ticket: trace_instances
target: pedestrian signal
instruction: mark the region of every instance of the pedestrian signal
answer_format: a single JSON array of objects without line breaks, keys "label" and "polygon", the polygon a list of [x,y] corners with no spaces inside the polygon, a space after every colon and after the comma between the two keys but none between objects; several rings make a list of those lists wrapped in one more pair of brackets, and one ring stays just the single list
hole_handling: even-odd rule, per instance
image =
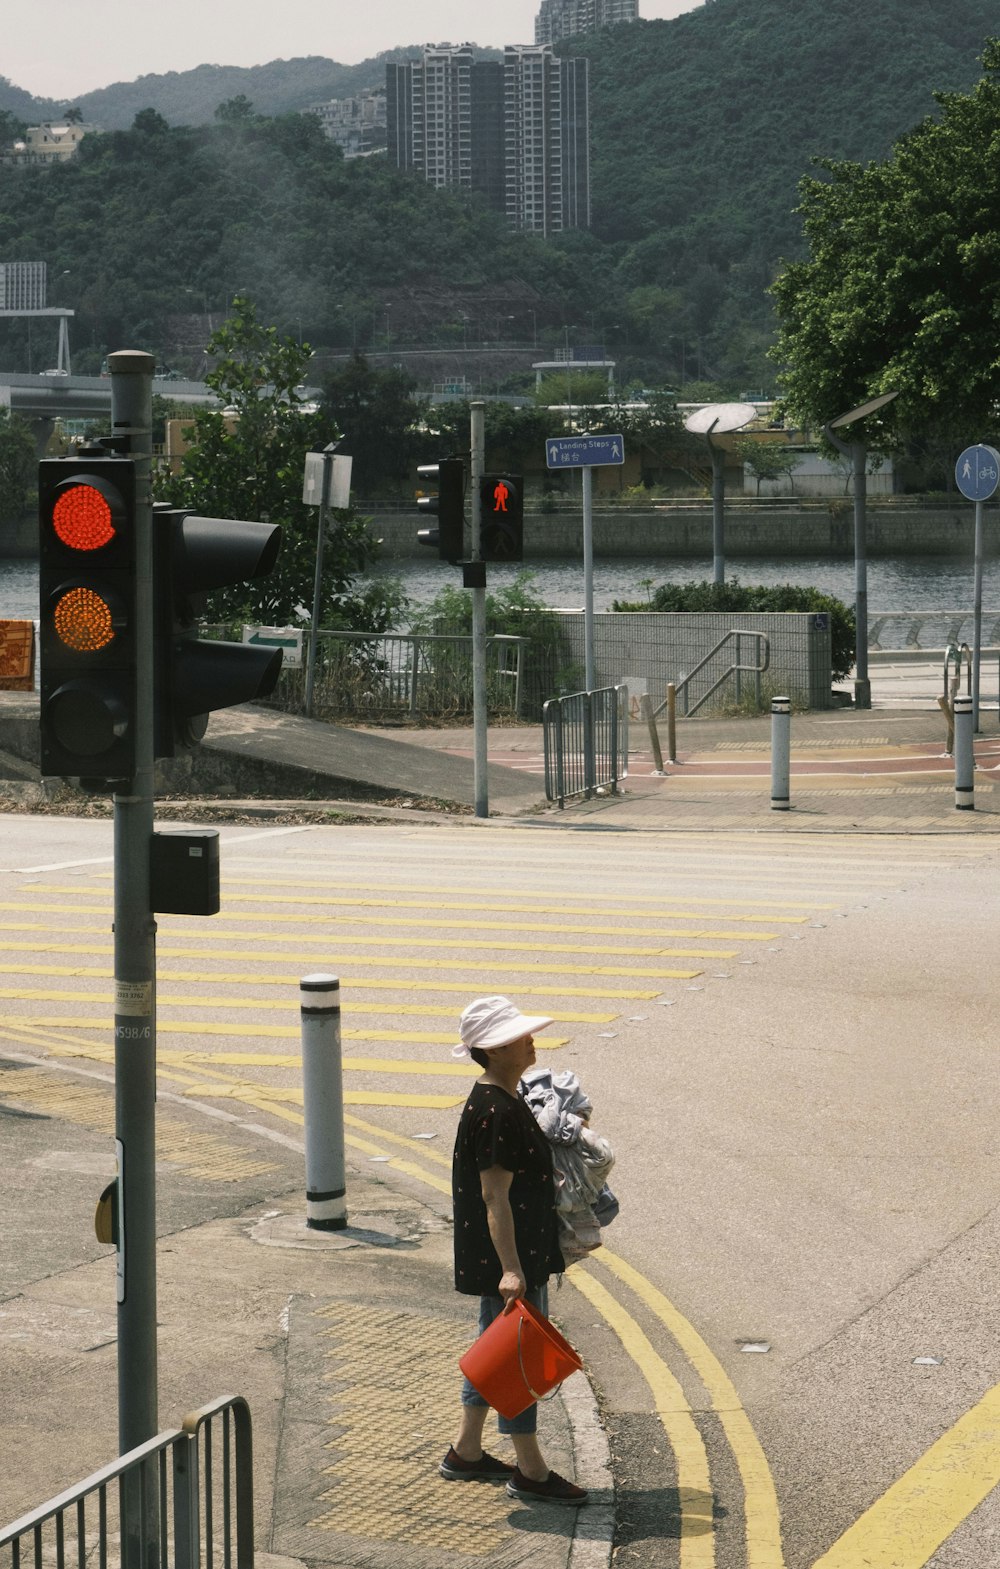
[{"label": "pedestrian signal", "polygon": [[43,460],[39,465],[40,750],[42,774],[84,778],[97,784],[130,780],[135,773],[136,639],[135,469],[133,460],[86,448],[68,458]]},{"label": "pedestrian signal", "polygon": [[489,473],[480,479],[480,554],[483,561],[521,561],[523,557],[523,477]]},{"label": "pedestrian signal", "polygon": [[417,472],[420,477],[437,486],[437,495],[418,497],[417,504],[419,513],[437,515],[438,527],[418,530],[418,542],[437,548],[440,559],[455,562],[461,560],[465,550],[464,521],[465,464],[461,458],[449,458],[436,464],[419,466]]}]

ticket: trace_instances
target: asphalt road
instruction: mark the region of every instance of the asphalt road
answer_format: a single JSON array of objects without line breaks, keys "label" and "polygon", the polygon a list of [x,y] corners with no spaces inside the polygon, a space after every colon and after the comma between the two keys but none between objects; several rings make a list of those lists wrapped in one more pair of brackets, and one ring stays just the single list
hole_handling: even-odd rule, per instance
[{"label": "asphalt road", "polygon": [[[1000,1493],[996,1489],[1000,1349],[995,1310],[1000,1174],[994,1017],[998,850],[993,838],[837,836],[575,831],[570,826],[459,823],[428,826],[223,829],[223,912],[211,920],[159,918],[159,1065],[172,1092],[279,1126],[302,1114],[296,983],[319,968],[342,978],[348,1160],[362,1166],[373,1130],[397,1141],[400,1183],[446,1182],[452,1134],[470,1074],[449,1056],[460,1008],[476,993],[498,990],[556,1021],[539,1039],[540,1059],[578,1073],[619,1156],[612,1184],[622,1204],[603,1251],[568,1279],[557,1310],[588,1361],[612,1442],[618,1490],[617,1564],[642,1569],[918,1569],[986,1569],[1000,1561]],[[0,850],[0,1050],[83,1066],[110,1061],[110,824],[4,816]],[[0,1297],[17,1284],[21,1242],[12,1205],[6,1214]]]}]

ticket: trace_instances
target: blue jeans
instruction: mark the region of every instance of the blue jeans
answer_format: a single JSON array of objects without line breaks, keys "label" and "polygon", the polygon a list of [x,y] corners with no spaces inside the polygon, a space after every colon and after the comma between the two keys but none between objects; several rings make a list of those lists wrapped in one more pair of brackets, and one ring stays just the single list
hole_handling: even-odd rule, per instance
[{"label": "blue jeans", "polygon": [[[515,1418],[509,1419],[498,1413],[497,1421],[499,1433],[507,1435],[516,1434],[534,1434],[537,1428],[537,1403],[532,1403]],[[502,1297],[492,1295],[480,1297],[479,1330],[481,1335],[502,1311],[504,1304]],[[525,1299],[547,1317],[548,1313],[548,1295],[547,1284],[526,1291]],[[461,1400],[463,1405],[484,1407],[488,1404],[467,1379],[463,1379]]]}]

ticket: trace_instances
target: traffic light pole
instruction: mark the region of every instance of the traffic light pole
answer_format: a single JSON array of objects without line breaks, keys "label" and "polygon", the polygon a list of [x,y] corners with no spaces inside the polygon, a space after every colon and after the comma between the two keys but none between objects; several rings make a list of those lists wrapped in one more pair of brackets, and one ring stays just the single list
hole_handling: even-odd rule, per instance
[{"label": "traffic light pole", "polygon": [[122,1454],[156,1435],[158,1428],[157,1393],[155,1153],[156,1020],[155,1015],[155,925],[150,896],[150,850],[153,831],[153,559],[151,481],[151,409],[154,357],[142,352],[122,351],[109,355],[113,438],[127,438],[127,452],[136,465],[136,757],[134,778],[117,786],[114,795],[114,945],[116,1134],[118,1161],[118,1260],[117,1289],[119,1447]]},{"label": "traffic light pole", "polygon": [[[486,587],[472,588],[473,604],[472,633],[474,733],[474,774],[475,816],[483,818],[488,817],[488,753],[487,730],[486,633]],[[476,401],[471,404],[471,498],[472,502],[471,557],[473,561],[481,560],[481,510],[480,481],[485,471],[485,415],[483,402]]]}]

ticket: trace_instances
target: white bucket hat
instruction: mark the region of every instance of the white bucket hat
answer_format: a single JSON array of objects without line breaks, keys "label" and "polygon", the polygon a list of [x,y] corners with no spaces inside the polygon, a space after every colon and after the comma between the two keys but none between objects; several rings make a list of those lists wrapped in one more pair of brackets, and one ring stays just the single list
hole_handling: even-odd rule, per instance
[{"label": "white bucket hat", "polygon": [[461,1015],[460,1026],[461,1041],[453,1048],[452,1055],[458,1058],[468,1059],[471,1048],[486,1050],[502,1047],[550,1025],[554,1020],[546,1016],[530,1016],[522,1014],[510,1000],[503,996],[495,995],[477,999],[468,1005]]}]

